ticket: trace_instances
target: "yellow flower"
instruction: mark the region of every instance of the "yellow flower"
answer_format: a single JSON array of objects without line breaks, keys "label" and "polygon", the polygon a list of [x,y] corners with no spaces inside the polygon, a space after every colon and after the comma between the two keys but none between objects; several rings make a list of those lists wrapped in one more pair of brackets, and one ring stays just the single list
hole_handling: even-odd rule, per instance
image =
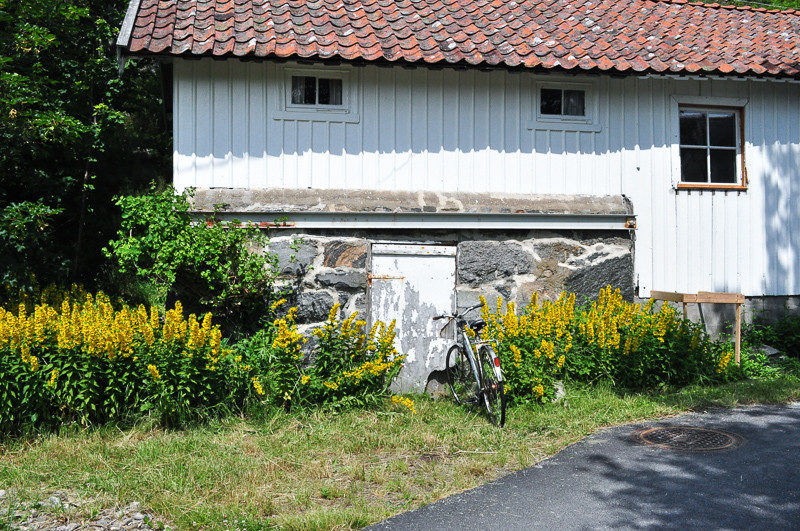
[{"label": "yellow flower", "polygon": [[151,376],[155,381],[160,380],[161,376],[156,366],[152,364],[148,364],[147,368]]},{"label": "yellow flower", "polygon": [[415,403],[409,398],[396,395],[391,397],[392,404],[400,405],[408,409],[412,414],[416,414]]},{"label": "yellow flower", "polygon": [[306,384],[310,381],[310,376],[308,375],[303,375],[301,378],[301,384],[305,385]]},{"label": "yellow flower", "polygon": [[283,298],[274,302],[270,305],[270,310],[274,311],[275,310],[280,306],[286,303],[288,299]]},{"label": "yellow flower", "polygon": [[729,350],[722,355],[722,356],[718,364],[717,373],[721,373],[724,372],[733,356],[734,352]]},{"label": "yellow flower", "polygon": [[251,381],[255,391],[257,394],[263,396],[265,393],[261,382],[259,378],[257,377],[252,377]]},{"label": "yellow flower", "polygon": [[47,386],[52,389],[55,388],[57,380],[59,373],[58,369],[53,369],[51,373],[51,376],[48,382]]}]

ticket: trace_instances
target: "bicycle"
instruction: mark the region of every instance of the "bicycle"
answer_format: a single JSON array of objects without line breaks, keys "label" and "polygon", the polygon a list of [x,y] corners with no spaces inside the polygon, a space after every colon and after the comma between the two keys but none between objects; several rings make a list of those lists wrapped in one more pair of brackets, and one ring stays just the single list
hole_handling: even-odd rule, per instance
[{"label": "bicycle", "polygon": [[457,329],[454,333],[456,342],[447,352],[445,369],[447,381],[454,398],[459,405],[476,405],[483,401],[491,422],[500,427],[504,426],[506,402],[501,365],[490,340],[473,341],[467,330],[471,329],[477,338],[486,324],[483,320],[476,320],[469,323],[463,317],[468,313],[482,306],[479,304],[454,315],[440,315],[433,318],[434,320],[447,319],[448,323],[440,330],[443,337],[450,336],[448,329],[454,322]]}]

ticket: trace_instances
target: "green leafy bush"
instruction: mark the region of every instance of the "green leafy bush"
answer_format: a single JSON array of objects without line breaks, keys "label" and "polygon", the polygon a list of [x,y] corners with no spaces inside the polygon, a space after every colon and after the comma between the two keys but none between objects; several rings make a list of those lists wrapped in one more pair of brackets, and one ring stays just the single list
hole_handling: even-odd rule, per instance
[{"label": "green leafy bush", "polygon": [[106,254],[116,260],[120,271],[154,283],[168,306],[180,299],[188,311],[199,314],[212,311],[227,335],[235,335],[255,330],[260,319],[266,315],[269,303],[275,296],[275,279],[277,275],[277,257],[257,250],[266,248],[267,238],[255,227],[231,229],[211,216],[203,220],[191,214],[191,190],[177,195],[171,187],[160,191],[154,188],[146,195],[118,197],[116,201],[122,212],[122,221],[116,239],[110,242]]},{"label": "green leafy bush", "polygon": [[[380,321],[367,331],[365,321],[357,320],[357,312],[346,318],[339,318],[339,304],[332,307],[326,324],[313,332],[316,343],[308,360],[303,355],[300,348],[309,340],[298,332],[294,319],[297,309],[291,307],[285,315],[269,323],[252,337],[239,343],[235,349],[246,365],[253,367],[253,385],[265,401],[288,409],[320,406],[338,408],[361,406],[374,406],[389,397],[389,384],[401,369],[404,356],[398,354],[393,346],[395,334],[394,323],[387,325]],[[413,402],[401,398],[399,403],[413,410]],[[286,301],[275,301],[276,308]]]},{"label": "green leafy bush", "polygon": [[745,342],[753,347],[757,348],[764,344],[771,346],[777,349],[788,356],[796,358],[800,358],[800,315],[786,315],[774,323],[757,322],[743,327],[743,338]]}]

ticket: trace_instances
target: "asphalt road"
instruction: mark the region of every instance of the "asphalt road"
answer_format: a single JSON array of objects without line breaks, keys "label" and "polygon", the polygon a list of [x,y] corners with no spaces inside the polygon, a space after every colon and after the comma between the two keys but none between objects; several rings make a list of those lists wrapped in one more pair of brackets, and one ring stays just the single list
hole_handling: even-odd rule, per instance
[{"label": "asphalt road", "polygon": [[[800,529],[800,403],[786,406],[756,406],[680,416],[661,422],[618,427],[604,430],[564,450],[555,456],[532,467],[377,524],[371,529],[586,529],[609,528],[637,529],[648,528],[685,529]],[[730,432],[743,438],[738,447],[718,451],[694,452],[668,450],[635,442],[633,433],[647,426],[695,425]]]}]

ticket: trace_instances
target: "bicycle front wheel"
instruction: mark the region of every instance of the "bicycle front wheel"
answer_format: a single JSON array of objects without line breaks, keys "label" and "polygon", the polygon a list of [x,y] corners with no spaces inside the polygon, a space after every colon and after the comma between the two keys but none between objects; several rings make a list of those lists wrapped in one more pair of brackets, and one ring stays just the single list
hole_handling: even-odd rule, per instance
[{"label": "bicycle front wheel", "polygon": [[478,395],[479,384],[476,380],[468,357],[464,349],[457,345],[453,345],[449,350],[446,357],[446,372],[448,385],[456,402],[460,405],[470,404],[474,404]]},{"label": "bicycle front wheel", "polygon": [[502,377],[497,376],[502,374],[499,359],[492,348],[487,345],[480,349],[479,357],[481,368],[482,377],[481,388],[485,405],[490,421],[501,428],[504,424],[505,420],[506,399]]}]

